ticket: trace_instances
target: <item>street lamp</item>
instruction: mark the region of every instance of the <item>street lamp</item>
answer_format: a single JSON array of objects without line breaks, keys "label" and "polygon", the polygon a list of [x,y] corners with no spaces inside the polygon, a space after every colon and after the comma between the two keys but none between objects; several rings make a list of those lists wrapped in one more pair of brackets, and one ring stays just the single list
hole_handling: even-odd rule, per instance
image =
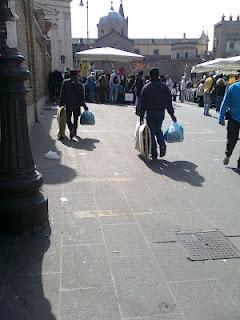
[{"label": "street lamp", "polygon": [[36,170],[31,150],[28,132],[26,110],[26,102],[25,98],[26,90],[23,83],[29,78],[29,72],[22,65],[24,58],[17,49],[17,45],[16,24],[12,13],[8,6],[8,0],[0,0],[0,101],[0,231],[9,232],[21,232],[27,229],[31,229],[42,226],[48,222],[48,201],[39,190],[43,183],[42,175]]},{"label": "street lamp", "polygon": [[[87,48],[89,44],[89,20],[88,5],[88,0],[86,2],[87,16]],[[84,5],[83,0],[81,0],[79,6],[83,7]]]}]

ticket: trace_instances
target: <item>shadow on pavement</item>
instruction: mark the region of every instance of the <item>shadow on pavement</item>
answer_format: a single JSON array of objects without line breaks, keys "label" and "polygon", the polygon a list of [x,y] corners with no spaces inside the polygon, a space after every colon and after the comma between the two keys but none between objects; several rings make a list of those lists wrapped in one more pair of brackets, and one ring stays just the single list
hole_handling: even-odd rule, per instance
[{"label": "shadow on pavement", "polygon": [[64,145],[75,149],[79,149],[87,151],[92,151],[96,149],[96,148],[95,144],[100,143],[100,140],[96,139],[86,138],[83,139],[79,137],[77,137],[77,140],[70,140],[65,138],[62,142]]},{"label": "shadow on pavement", "polygon": [[0,238],[0,318],[6,320],[33,320],[31,319],[57,320],[52,311],[51,304],[45,296],[45,292],[58,291],[58,286],[53,286],[59,284],[56,280],[56,275],[53,283],[53,276],[46,279],[43,285],[42,276],[42,264],[44,256],[50,245],[50,229],[40,230],[35,235],[13,235],[9,236],[1,235]]},{"label": "shadow on pavement", "polygon": [[58,155],[62,156],[61,151],[59,151],[56,144],[57,140],[53,139],[51,136],[50,131],[53,125],[54,125],[53,121],[56,116],[57,112],[57,107],[52,107],[50,106],[45,108],[41,117],[41,122],[35,124],[33,129],[31,133],[31,143],[32,151],[35,161],[37,169],[43,174],[45,184],[56,184],[65,183],[73,180],[77,175],[76,171],[70,167],[66,166],[61,163],[61,159],[51,160],[45,158],[44,155],[50,150],[57,153]]},{"label": "shadow on pavement", "polygon": [[160,175],[164,175],[171,179],[176,181],[180,181],[188,183],[193,186],[197,187],[201,187],[205,180],[200,174],[196,171],[197,165],[191,162],[185,161],[178,161],[170,162],[166,160],[158,160],[152,161],[152,162],[140,156],[140,157],[151,170],[156,173]]},{"label": "shadow on pavement", "polygon": [[226,168],[230,169],[237,174],[240,175],[240,169],[232,167],[228,167]]}]

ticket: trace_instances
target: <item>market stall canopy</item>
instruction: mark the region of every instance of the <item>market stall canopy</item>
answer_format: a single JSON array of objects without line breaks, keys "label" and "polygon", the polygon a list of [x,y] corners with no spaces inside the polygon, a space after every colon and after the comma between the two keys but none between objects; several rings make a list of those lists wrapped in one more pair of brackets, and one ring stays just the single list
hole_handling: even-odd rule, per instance
[{"label": "market stall canopy", "polygon": [[97,48],[86,50],[80,52],[76,52],[75,55],[76,57],[82,59],[80,60],[95,61],[106,61],[119,62],[123,62],[140,61],[144,59],[144,56],[137,54],[109,47],[105,47],[101,48]]},{"label": "market stall canopy", "polygon": [[192,68],[191,72],[200,73],[214,71],[229,72],[229,73],[240,70],[240,56],[234,56],[236,57],[224,58],[216,58],[218,59],[208,61],[197,65]]}]

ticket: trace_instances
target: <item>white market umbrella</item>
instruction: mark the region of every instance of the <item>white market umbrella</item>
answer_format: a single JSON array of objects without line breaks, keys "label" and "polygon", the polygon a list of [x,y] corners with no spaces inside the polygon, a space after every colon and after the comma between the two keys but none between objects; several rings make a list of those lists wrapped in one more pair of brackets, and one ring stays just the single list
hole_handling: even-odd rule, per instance
[{"label": "white market umbrella", "polygon": [[200,73],[205,72],[216,71],[231,72],[240,70],[240,56],[234,56],[236,57],[224,58],[216,58],[218,59],[208,61],[197,65],[192,68],[192,72]]},{"label": "white market umbrella", "polygon": [[144,56],[126,51],[113,48],[109,47],[105,47],[101,48],[97,48],[86,50],[80,52],[76,52],[75,55],[76,57],[82,59],[80,60],[93,61],[104,61],[121,62],[142,61],[144,58]]},{"label": "white market umbrella", "polygon": [[207,61],[205,62],[192,67],[192,68],[191,72],[200,73],[214,71],[219,70],[215,68],[217,68],[217,64],[223,61],[225,59],[223,58],[218,58],[213,60]]}]

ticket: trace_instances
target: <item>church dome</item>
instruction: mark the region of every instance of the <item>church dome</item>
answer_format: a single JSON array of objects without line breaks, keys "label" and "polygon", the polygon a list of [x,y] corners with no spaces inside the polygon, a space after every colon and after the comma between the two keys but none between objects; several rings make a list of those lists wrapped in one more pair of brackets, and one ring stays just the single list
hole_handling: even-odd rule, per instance
[{"label": "church dome", "polygon": [[101,26],[108,24],[112,24],[112,23],[116,24],[120,24],[124,25],[125,24],[125,20],[121,15],[121,14],[112,10],[111,10],[108,15],[109,16],[104,16],[100,18],[99,23],[99,25],[103,25]]},{"label": "church dome", "polygon": [[124,14],[123,6],[122,5],[122,0],[121,2],[119,12],[116,12],[112,5],[108,15],[101,17],[97,26],[98,26],[98,38],[102,38],[101,37],[110,33],[113,31],[115,31],[127,37],[128,37],[128,19],[125,19]]}]

